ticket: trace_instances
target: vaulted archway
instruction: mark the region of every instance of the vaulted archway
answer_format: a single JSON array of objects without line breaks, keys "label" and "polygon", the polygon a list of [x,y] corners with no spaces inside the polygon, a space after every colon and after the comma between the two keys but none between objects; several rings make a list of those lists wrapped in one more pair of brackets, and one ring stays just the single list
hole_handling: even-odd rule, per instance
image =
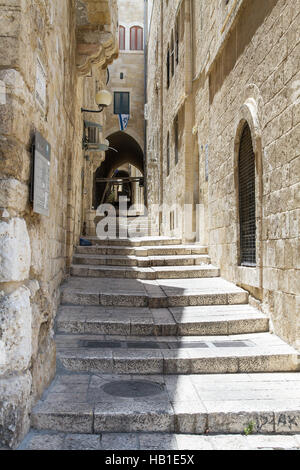
[{"label": "vaulted archway", "polygon": [[98,179],[109,178],[113,176],[115,170],[126,164],[129,164],[135,167],[144,175],[144,156],[143,151],[137,141],[131,136],[124,132],[120,131],[114,133],[107,138],[110,144],[110,148],[108,152],[106,152],[106,156],[100,167],[96,171],[94,177],[94,208],[98,207],[103,201],[103,197],[106,190],[107,183],[103,182],[97,182]]}]

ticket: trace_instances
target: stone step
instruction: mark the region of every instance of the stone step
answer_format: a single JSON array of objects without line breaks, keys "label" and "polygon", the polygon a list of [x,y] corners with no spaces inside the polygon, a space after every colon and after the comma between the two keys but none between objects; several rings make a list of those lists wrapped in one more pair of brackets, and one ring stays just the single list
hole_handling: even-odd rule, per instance
[{"label": "stone step", "polygon": [[118,266],[72,265],[70,272],[72,276],[82,277],[103,278],[115,278],[138,279],[152,280],[161,279],[205,278],[219,277],[220,273],[220,270],[214,266],[210,265],[184,266],[150,267],[150,268],[130,266]]},{"label": "stone step", "polygon": [[207,247],[200,245],[177,245],[165,246],[161,245],[157,246],[141,246],[137,247],[119,246],[111,246],[104,244],[102,245],[94,245],[85,247],[81,246],[77,246],[76,253],[82,255],[103,255],[112,256],[110,255],[129,256],[143,257],[152,256],[176,256],[186,255],[184,256],[193,255],[207,255],[208,251]]},{"label": "stone step", "polygon": [[56,322],[57,332],[64,333],[123,335],[128,336],[132,335],[149,336],[181,336],[230,335],[248,333],[268,332],[270,320],[259,311],[248,305],[227,305],[226,306],[180,307],[167,309],[133,308],[120,307],[114,308],[95,306],[60,306]]},{"label": "stone step", "polygon": [[58,365],[58,369],[80,372],[80,371],[121,374],[199,374],[277,372],[299,371],[298,352],[277,337],[268,333],[260,333],[258,334],[226,336],[180,337],[176,336],[172,337],[118,336],[98,335],[58,334],[56,338]]},{"label": "stone step", "polygon": [[[131,450],[144,450],[165,451],[176,450],[183,451],[190,450],[194,451],[199,450],[215,451],[220,450],[300,450],[300,435],[294,434],[289,435],[275,434],[271,435],[257,434],[253,435],[237,434],[201,435],[166,433],[149,433],[145,432],[131,433],[127,432],[121,433],[113,433],[89,434],[62,433],[53,431],[41,431],[32,430],[17,450],[74,450],[112,450],[110,451],[122,450],[126,451]],[[186,462],[189,462],[189,458],[185,456]],[[197,459],[193,458],[194,464]]]},{"label": "stone step", "polygon": [[161,237],[148,237],[126,238],[112,238],[100,239],[97,237],[84,237],[88,240],[94,245],[122,246],[136,247],[147,246],[153,246],[160,245],[164,246],[171,245],[178,245],[181,243],[181,239],[177,238]]},{"label": "stone step", "polygon": [[31,415],[31,421],[34,429],[45,431],[58,431],[64,433],[86,434],[146,432],[173,433],[199,435],[228,434],[244,434],[245,430],[253,434],[284,434],[289,435],[300,433],[300,373],[251,374],[247,374],[171,376],[142,376],[137,377],[130,375],[59,374],[41,400],[34,408]]},{"label": "stone step", "polygon": [[149,267],[166,266],[197,266],[211,263],[210,257],[206,255],[180,255],[152,256],[143,257],[132,255],[125,256],[117,255],[106,255],[84,254],[76,254],[73,258],[73,265],[121,266]]},{"label": "stone step", "polygon": [[62,304],[69,305],[93,305],[112,306],[143,307],[160,308],[205,305],[223,305],[246,304],[248,301],[248,292],[225,280],[220,278],[186,279],[145,280],[129,279],[101,278],[101,279],[81,277],[71,277],[62,285],[61,298]]}]

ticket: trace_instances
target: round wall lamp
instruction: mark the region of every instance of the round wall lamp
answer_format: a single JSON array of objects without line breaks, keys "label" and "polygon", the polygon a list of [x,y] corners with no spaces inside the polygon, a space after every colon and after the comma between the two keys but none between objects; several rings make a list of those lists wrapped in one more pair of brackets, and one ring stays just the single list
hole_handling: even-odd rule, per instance
[{"label": "round wall lamp", "polygon": [[98,107],[98,110],[90,110],[82,108],[81,107],[81,112],[100,113],[107,107],[111,105],[112,101],[112,95],[106,90],[102,90],[97,93],[95,97],[95,101]]}]

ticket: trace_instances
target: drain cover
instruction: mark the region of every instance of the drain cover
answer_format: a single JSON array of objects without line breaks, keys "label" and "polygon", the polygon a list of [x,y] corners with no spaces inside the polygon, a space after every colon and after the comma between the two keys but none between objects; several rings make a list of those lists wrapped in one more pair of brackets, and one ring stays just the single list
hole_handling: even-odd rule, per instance
[{"label": "drain cover", "polygon": [[122,346],[123,345],[119,342],[113,341],[112,342],[108,341],[97,341],[81,340],[80,343],[80,347],[89,348],[93,349],[94,348],[121,348]]},{"label": "drain cover", "polygon": [[132,398],[152,396],[160,394],[163,392],[163,385],[158,384],[144,381],[117,381],[108,383],[101,387],[104,392],[112,396],[128,398]]},{"label": "drain cover", "polygon": [[147,341],[143,342],[145,343],[129,342],[127,343],[127,347],[130,349],[160,349],[160,347],[158,343]]},{"label": "drain cover", "polygon": [[242,341],[226,341],[222,342],[221,341],[217,342],[213,342],[214,346],[221,348],[227,348],[244,347],[248,347],[250,346],[246,343]]}]

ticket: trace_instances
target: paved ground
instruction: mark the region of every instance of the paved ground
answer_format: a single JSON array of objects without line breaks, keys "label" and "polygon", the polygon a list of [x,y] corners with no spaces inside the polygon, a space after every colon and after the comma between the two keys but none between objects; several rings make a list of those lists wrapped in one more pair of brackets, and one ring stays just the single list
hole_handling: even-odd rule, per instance
[{"label": "paved ground", "polygon": [[294,434],[299,432],[300,412],[300,374],[290,373],[195,375],[116,375],[89,373],[59,373],[54,381],[32,413],[32,426],[38,430],[68,432],[66,433],[100,434],[104,432],[160,432],[182,434],[242,434],[245,428],[251,427],[254,434]]},{"label": "paved ground", "polygon": [[89,435],[59,433],[39,432],[35,431],[30,433],[20,447],[19,450],[129,450],[153,450],[157,451],[172,450],[178,450],[182,451],[189,450],[300,450],[300,435],[283,436],[281,435],[267,436],[263,435],[227,435],[205,436],[172,434],[146,433],[109,434]]}]

